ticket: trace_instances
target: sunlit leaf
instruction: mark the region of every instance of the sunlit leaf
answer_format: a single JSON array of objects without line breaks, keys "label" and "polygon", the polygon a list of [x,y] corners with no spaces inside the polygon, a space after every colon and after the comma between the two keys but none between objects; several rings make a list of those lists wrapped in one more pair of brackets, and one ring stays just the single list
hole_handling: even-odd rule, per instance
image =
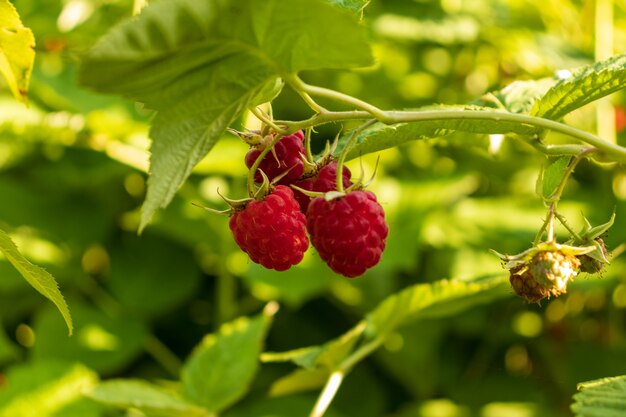
[{"label": "sunlit leaf", "polygon": [[339,337],[319,346],[314,346],[297,349],[285,352],[266,352],[261,355],[262,362],[292,362],[304,368],[311,369],[318,368],[330,371],[334,371],[341,362],[351,351],[363,333],[365,326],[363,321]]},{"label": "sunlit leaf", "polygon": [[101,415],[100,406],[83,398],[82,391],[91,389],[97,382],[98,378],[96,373],[82,365],[56,361],[54,362],[39,362],[12,367],[6,374],[6,382],[0,390],[0,417],[97,417]]},{"label": "sunlit leaf", "polygon": [[560,157],[547,166],[540,177],[541,189],[541,196],[545,199],[551,198],[563,178],[563,176],[568,167],[571,157]]},{"label": "sunlit leaf", "polygon": [[571,407],[576,417],[622,417],[626,412],[626,376],[618,376],[616,377],[606,378],[580,383],[577,388],[579,392],[573,396],[574,402]]},{"label": "sunlit leaf", "polygon": [[261,351],[266,332],[271,322],[272,304],[265,308],[268,312],[251,319],[241,318],[222,326],[217,334],[208,335],[195,350],[185,364],[181,376],[184,395],[195,403],[200,405],[211,411],[218,411],[230,405],[244,395],[258,367],[258,357]]},{"label": "sunlit leaf", "polygon": [[585,105],[626,87],[626,55],[619,55],[586,67],[574,72],[572,76],[563,79],[555,85],[542,97],[535,103],[530,113],[536,116],[556,120]]},{"label": "sunlit leaf", "polygon": [[52,275],[40,267],[29,262],[19,251],[9,236],[4,231],[0,230],[0,251],[7,259],[19,272],[29,284],[44,296],[54,303],[61,314],[69,330],[70,336],[73,330],[72,321],[68,307],[59,289],[56,281]]},{"label": "sunlit leaf", "polygon": [[[524,135],[530,135],[535,133],[536,129],[530,126],[496,119],[490,120],[464,119],[460,118],[449,119],[427,120],[389,125],[377,123],[365,129],[358,134],[354,145],[349,152],[347,158],[352,159],[370,153],[402,145],[411,141],[445,136],[455,132],[463,132],[480,134],[513,133]],[[423,108],[417,110],[438,111],[454,110],[459,111],[466,110],[492,112],[502,111],[486,107],[468,106],[438,106]],[[352,135],[348,131],[339,141],[337,152],[341,152]]]},{"label": "sunlit leaf", "polygon": [[324,369],[297,369],[292,372],[280,378],[273,383],[270,389],[269,394],[270,396],[277,397],[314,390],[324,386],[330,376],[330,372]]},{"label": "sunlit leaf", "polygon": [[534,80],[516,81],[508,85],[502,89],[485,95],[473,102],[474,104],[509,111],[515,113],[528,113],[531,109],[536,101],[543,96],[550,88],[556,84],[558,80],[554,78],[543,78],[545,79]]},{"label": "sunlit leaf", "polygon": [[24,26],[14,6],[7,0],[0,0],[0,72],[7,81],[9,87],[13,94],[17,99],[25,102],[27,98],[27,92],[35,56],[35,39],[31,30]]},{"label": "sunlit leaf", "polygon": [[507,276],[499,275],[475,281],[454,281],[442,280],[427,284],[416,284],[388,297],[375,309],[366,316],[367,326],[366,332],[370,335],[380,337],[385,336],[397,328],[411,321],[419,319],[448,317],[457,314],[466,309],[495,300],[509,296],[511,292]]},{"label": "sunlit leaf", "polygon": [[210,415],[208,411],[186,401],[174,392],[165,389],[156,385],[140,380],[123,380],[119,379],[106,381],[98,385],[91,391],[87,395],[94,400],[112,407],[127,409],[131,408],[136,409],[152,417],[206,417]]},{"label": "sunlit leaf", "polygon": [[80,77],[83,84],[102,92],[116,93],[144,103],[159,112],[152,125],[151,176],[140,228],[145,226],[157,209],[166,206],[194,167],[215,144],[221,134],[246,108],[272,99],[283,85],[277,79],[285,73],[324,68],[341,68],[369,65],[372,59],[363,31],[352,14],[321,0],[268,1],[264,0],[216,0],[210,1],[175,0],[151,3],[137,18],[115,27],[84,57]]}]

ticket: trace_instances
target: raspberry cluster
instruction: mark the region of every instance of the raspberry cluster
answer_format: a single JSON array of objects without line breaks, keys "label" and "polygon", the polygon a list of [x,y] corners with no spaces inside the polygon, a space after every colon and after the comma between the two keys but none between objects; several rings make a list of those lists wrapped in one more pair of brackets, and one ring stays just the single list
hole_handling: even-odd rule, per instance
[{"label": "raspberry cluster", "polygon": [[[246,140],[252,147],[245,157],[247,168],[252,168],[266,148],[274,144],[257,164],[257,170],[253,173],[255,182],[260,183],[271,181],[266,192],[240,203],[233,207],[229,224],[236,243],[253,261],[267,268],[283,271],[300,262],[309,245],[308,232],[312,244],[317,250],[321,258],[334,271],[347,277],[357,277],[378,263],[385,247],[388,230],[383,211],[374,194],[352,183],[350,170],[343,168],[341,175],[344,192],[337,192],[337,164],[328,154],[318,162],[306,161],[303,132],[299,131],[275,141],[273,136]],[[312,197],[313,192],[321,196]]]}]

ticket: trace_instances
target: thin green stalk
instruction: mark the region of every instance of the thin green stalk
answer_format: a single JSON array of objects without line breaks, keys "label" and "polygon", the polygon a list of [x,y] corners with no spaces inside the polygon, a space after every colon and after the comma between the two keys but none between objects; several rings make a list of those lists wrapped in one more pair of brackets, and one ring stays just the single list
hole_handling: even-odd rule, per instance
[{"label": "thin green stalk", "polygon": [[284,129],[280,127],[273,121],[268,117],[262,113],[259,109],[255,107],[252,107],[248,110],[262,122],[266,125],[271,127],[275,131],[281,135],[286,135],[287,131]]},{"label": "thin green stalk", "polygon": [[306,154],[305,154],[307,161],[313,163],[314,161],[314,157],[311,150],[311,137],[312,129],[307,129],[305,133],[304,145]]},{"label": "thin green stalk", "polygon": [[342,362],[339,367],[340,370],[345,373],[349,372],[354,366],[372,353],[382,345],[384,339],[380,337],[376,337],[367,343],[363,345]]},{"label": "thin green stalk", "polygon": [[[429,110],[425,111],[393,111],[385,112],[385,117],[375,119],[387,124],[407,123],[423,121],[446,120],[487,120],[501,122],[513,122],[550,130],[570,136],[595,147],[619,162],[626,162],[626,148],[606,141],[590,133],[556,121],[523,114],[495,111],[469,110]],[[348,111],[344,112],[332,112],[315,115],[308,119],[297,122],[277,122],[286,126],[287,130],[291,132],[327,123],[338,122],[350,120],[367,120],[372,118],[371,114],[365,111]]]},{"label": "thin green stalk", "polygon": [[328,111],[325,108],[317,103],[306,91],[306,85],[297,75],[293,74],[283,76],[284,81],[289,84],[296,93],[298,93],[303,100],[311,109],[317,113],[324,113]]},{"label": "thin green stalk", "polygon": [[310,417],[322,417],[325,413],[337,392],[342,382],[344,377],[344,373],[340,371],[336,371],[331,374],[316,403],[313,409],[310,414]]},{"label": "thin green stalk", "polygon": [[144,343],[144,347],[147,353],[151,355],[172,377],[178,379],[180,376],[180,371],[182,368],[182,362],[174,353],[155,336],[151,334]]},{"label": "thin green stalk", "polygon": [[271,151],[276,143],[282,138],[282,134],[278,134],[272,141],[268,146],[263,149],[251,167],[248,173],[247,180],[247,184],[249,195],[253,197],[254,191],[254,180],[255,174],[261,162],[265,157],[267,153]]},{"label": "thin green stalk", "polygon": [[[370,114],[378,120],[385,121],[388,113],[364,101],[346,94],[338,92],[334,90],[307,84],[296,75],[292,75],[289,79],[292,86],[298,92],[330,99],[336,102],[340,103],[360,109]],[[318,111],[318,113],[323,113],[323,111]]]},{"label": "thin green stalk", "polygon": [[598,151],[594,148],[588,148],[581,152],[571,161],[563,175],[556,189],[553,193],[548,199],[548,201],[556,205],[560,199],[563,192],[568,179],[582,158],[589,154]]},{"label": "thin green stalk", "polygon": [[359,133],[369,126],[376,122],[373,120],[369,120],[358,127],[351,132],[351,135],[340,155],[337,162],[336,187],[338,192],[344,192],[343,181],[343,168],[346,157],[349,151],[353,145]]},{"label": "thin green stalk", "polygon": [[571,228],[567,222],[566,218],[562,215],[558,213],[554,213],[556,217],[559,221],[566,229],[572,236],[576,242],[580,242],[581,240],[580,236]]}]

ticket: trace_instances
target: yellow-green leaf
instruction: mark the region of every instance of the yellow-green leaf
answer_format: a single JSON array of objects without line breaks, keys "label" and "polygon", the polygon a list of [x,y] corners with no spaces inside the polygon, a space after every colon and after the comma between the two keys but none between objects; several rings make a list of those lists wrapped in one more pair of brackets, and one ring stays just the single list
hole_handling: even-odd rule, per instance
[{"label": "yellow-green leaf", "polygon": [[73,327],[69,309],[54,277],[44,269],[29,262],[20,252],[7,233],[0,229],[0,251],[7,259],[18,271],[31,286],[55,304],[66,322],[70,336],[72,333]]},{"label": "yellow-green leaf", "polygon": [[15,97],[21,101],[26,102],[27,98],[27,92],[35,56],[35,39],[31,30],[23,25],[19,16],[13,5],[7,0],[0,0],[0,71],[7,81],[9,87]]}]

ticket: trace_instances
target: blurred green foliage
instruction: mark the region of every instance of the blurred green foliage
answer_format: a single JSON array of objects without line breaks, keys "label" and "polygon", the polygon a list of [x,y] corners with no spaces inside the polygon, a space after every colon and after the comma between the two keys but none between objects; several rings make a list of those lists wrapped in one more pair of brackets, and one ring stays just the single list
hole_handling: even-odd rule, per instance
[{"label": "blurred green foliage", "polygon": [[[390,228],[388,248],[380,265],[354,282],[332,274],[311,249],[299,266],[283,274],[267,271],[247,260],[232,241],[225,218],[210,216],[191,205],[191,201],[218,208],[224,206],[215,190],[235,198],[245,195],[244,144],[231,137],[223,139],[201,163],[167,209],[138,237],[139,208],[145,195],[149,112],[125,100],[97,95],[76,86],[77,57],[112,25],[133,12],[131,0],[14,0],[24,24],[33,30],[37,43],[28,108],[12,99],[8,88],[0,82],[0,227],[9,232],[27,258],[47,268],[59,280],[75,321],[75,335],[68,339],[60,317],[14,272],[5,259],[0,259],[0,416],[116,416],[77,394],[101,378],[120,377],[156,380],[177,378],[177,367],[204,335],[237,316],[257,313],[267,301],[278,300],[282,305],[266,342],[266,350],[281,351],[324,343],[348,330],[385,297],[413,284],[505,273],[488,248],[512,254],[529,247],[545,213],[534,184],[545,159],[522,142],[464,134],[415,142],[349,162],[351,172],[373,172],[377,155],[381,160],[372,188],[385,208]],[[423,320],[394,332],[384,346],[348,376],[327,416],[400,417],[557,417],[569,415],[570,399],[579,381],[626,373],[626,264],[617,257],[601,278],[580,276],[567,295],[535,307],[512,297],[448,318]],[[373,0],[363,15],[375,45],[376,66],[352,72],[318,71],[304,73],[305,80],[357,96],[383,108],[404,108],[436,103],[464,103],[516,80],[550,77],[558,70],[594,62],[594,1],[443,0],[439,1]],[[581,211],[595,224],[605,222],[615,208],[617,220],[606,241],[611,250],[626,240],[626,171],[622,166],[584,163],[576,169],[560,208],[576,229],[583,226]],[[286,364],[264,364],[244,400],[225,416],[304,416],[315,402],[315,392],[268,399],[270,384],[292,371]],[[282,119],[298,120],[309,116],[306,106],[287,88],[274,103],[274,113]],[[616,53],[626,44],[626,9],[616,1],[614,22],[602,22],[614,28]],[[586,130],[596,129],[593,109],[587,106],[565,120]],[[318,150],[335,134],[336,127],[323,126],[314,140]],[[626,98],[618,94],[611,99],[623,115]],[[26,401],[39,406],[31,414],[19,408]],[[618,143],[626,144],[623,122],[618,127]]]}]

